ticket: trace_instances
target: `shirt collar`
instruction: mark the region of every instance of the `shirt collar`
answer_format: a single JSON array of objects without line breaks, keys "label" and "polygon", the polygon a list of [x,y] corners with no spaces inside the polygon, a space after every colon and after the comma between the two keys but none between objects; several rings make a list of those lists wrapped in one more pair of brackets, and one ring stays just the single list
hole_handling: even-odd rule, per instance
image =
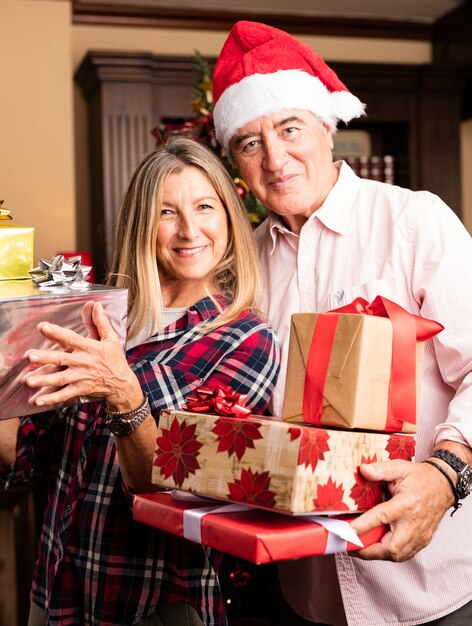
[{"label": "shirt collar", "polygon": [[[342,161],[338,161],[334,164],[339,170],[339,175],[337,180],[321,207],[310,216],[303,228],[309,223],[315,220],[319,220],[328,228],[333,231],[342,235],[346,232],[348,225],[357,189],[359,185],[359,179],[346,162]],[[299,238],[298,236],[289,229],[278,215],[270,211],[267,219],[269,222],[268,228],[272,242],[270,253],[272,254],[275,248],[278,236]]]},{"label": "shirt collar", "polygon": [[[179,318],[162,331],[154,334],[136,346],[128,349],[132,350],[142,344],[146,344],[171,339],[185,333],[190,331],[198,325],[212,318],[217,317],[220,313],[213,300],[209,297],[205,297],[187,308],[186,314]],[[229,304],[227,299],[220,295],[213,295],[213,299],[220,305],[221,309],[226,308]]]}]

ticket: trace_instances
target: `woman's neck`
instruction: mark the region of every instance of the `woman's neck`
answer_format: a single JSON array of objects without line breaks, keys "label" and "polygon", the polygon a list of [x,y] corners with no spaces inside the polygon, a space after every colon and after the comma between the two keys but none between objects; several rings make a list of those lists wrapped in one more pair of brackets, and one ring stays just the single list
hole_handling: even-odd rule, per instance
[{"label": "woman's neck", "polygon": [[162,285],[161,284],[163,305],[166,308],[179,308],[192,306],[196,302],[209,295],[211,291],[208,285],[202,284],[182,283],[184,284]]}]

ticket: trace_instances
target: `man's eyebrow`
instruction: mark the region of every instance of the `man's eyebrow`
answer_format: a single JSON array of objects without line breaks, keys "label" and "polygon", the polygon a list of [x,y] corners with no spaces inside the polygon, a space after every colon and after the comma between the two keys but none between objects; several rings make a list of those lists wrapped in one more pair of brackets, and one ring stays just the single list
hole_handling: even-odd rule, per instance
[{"label": "man's eyebrow", "polygon": [[297,116],[289,116],[291,117],[285,118],[274,124],[274,128],[278,128],[287,124],[295,122],[303,124],[305,123],[303,119]]},{"label": "man's eyebrow", "polygon": [[234,138],[234,144],[236,148],[244,141],[248,139],[253,137],[258,136],[259,133],[253,132],[249,132],[242,135],[239,135]]},{"label": "man's eyebrow", "polygon": [[[303,124],[305,123],[303,119],[297,116],[291,116],[274,123],[274,128],[278,128],[294,122],[298,123]],[[239,135],[234,138],[234,145],[236,148],[244,141],[251,138],[256,137],[260,135],[260,133],[254,132],[249,132],[242,135]]]}]

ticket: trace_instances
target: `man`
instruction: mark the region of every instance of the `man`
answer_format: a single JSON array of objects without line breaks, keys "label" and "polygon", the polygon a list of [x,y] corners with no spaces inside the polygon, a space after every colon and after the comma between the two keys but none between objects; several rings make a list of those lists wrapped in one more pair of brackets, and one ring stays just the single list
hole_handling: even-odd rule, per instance
[{"label": "man", "polygon": [[[391,529],[381,542],[360,551],[357,558],[346,554],[287,562],[279,567],[283,595],[291,608],[283,626],[316,623],[356,626],[435,624],[447,625],[472,624],[472,497],[467,499],[472,480],[472,419],[470,414],[472,403],[472,245],[470,237],[450,209],[436,196],[358,178],[344,162],[332,163],[333,133],[339,120],[346,122],[363,114],[364,106],[309,47],[280,30],[250,22],[238,22],[232,29],[213,71],[216,135],[251,190],[270,211],[268,218],[256,232],[266,289],[264,307],[281,341],[284,362],[273,402],[273,413],[281,415],[291,314],[302,311],[325,311],[347,304],[360,295],[370,301],[381,294],[412,312],[441,322],[446,329],[426,345],[417,445],[418,464],[398,460],[361,466],[365,479],[387,481],[392,498],[360,516],[352,525],[361,533],[381,523],[389,523]],[[463,505],[453,518],[445,511]]]}]

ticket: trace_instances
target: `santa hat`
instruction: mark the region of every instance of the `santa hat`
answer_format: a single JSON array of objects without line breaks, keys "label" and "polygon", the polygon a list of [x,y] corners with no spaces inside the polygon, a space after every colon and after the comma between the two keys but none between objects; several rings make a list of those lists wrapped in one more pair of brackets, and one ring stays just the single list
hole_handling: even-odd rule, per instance
[{"label": "santa hat", "polygon": [[311,111],[335,130],[338,120],[346,122],[363,114],[365,106],[358,98],[351,94],[332,69],[307,45],[285,32],[264,24],[247,21],[239,21],[233,26],[217,60],[213,75],[214,120],[217,138],[229,155],[229,142],[238,129],[262,116],[272,114],[285,109],[301,109]]}]

